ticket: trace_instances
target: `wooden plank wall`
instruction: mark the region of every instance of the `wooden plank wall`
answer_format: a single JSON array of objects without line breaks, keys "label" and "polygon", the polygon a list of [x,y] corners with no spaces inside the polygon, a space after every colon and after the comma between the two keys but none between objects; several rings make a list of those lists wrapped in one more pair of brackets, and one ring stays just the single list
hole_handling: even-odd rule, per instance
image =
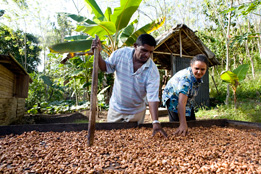
[{"label": "wooden plank wall", "polygon": [[7,98],[1,99],[0,97],[0,125],[8,125],[15,121],[19,120],[20,119],[24,116],[25,110],[25,99],[23,98],[18,98],[12,97],[14,98]]},{"label": "wooden plank wall", "polygon": [[15,75],[10,71],[0,64],[0,83],[1,81],[0,86],[0,98],[9,98],[13,97],[14,89]]},{"label": "wooden plank wall", "polygon": [[18,120],[22,117],[24,116],[25,108],[25,99],[23,98],[18,98],[14,97],[16,77],[13,73],[0,64],[0,125],[8,125],[14,121]]}]

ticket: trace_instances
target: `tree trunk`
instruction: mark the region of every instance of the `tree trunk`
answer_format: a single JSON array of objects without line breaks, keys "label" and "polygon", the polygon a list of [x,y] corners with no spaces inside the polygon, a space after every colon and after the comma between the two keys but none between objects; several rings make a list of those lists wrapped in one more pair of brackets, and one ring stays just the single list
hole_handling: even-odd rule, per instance
[{"label": "tree trunk", "polygon": [[237,103],[236,90],[233,90],[234,100],[234,104],[236,110],[237,108]]},{"label": "tree trunk", "polygon": [[[258,19],[257,19],[256,23],[257,21],[257,25],[254,25],[255,31],[255,33],[261,33],[261,17]],[[259,56],[261,59],[261,37],[258,37],[257,43],[259,52]],[[261,14],[261,9],[259,12],[260,16]]]},{"label": "tree trunk", "polygon": [[27,72],[27,50],[26,46],[27,40],[26,33],[24,33],[24,48],[25,46],[24,51],[24,55],[25,53],[24,57],[25,61],[24,62],[24,67]]},{"label": "tree trunk", "polygon": [[[248,43],[248,39],[249,39],[248,37],[245,43],[245,44],[247,55],[249,58],[251,63],[251,67],[253,79],[255,77],[254,62],[249,50]],[[252,32],[250,30],[251,25],[250,27],[250,22],[248,19],[248,33]]]},{"label": "tree trunk", "polygon": [[[229,45],[230,37],[229,39],[230,32],[231,16],[231,12],[229,12],[228,17],[228,22],[227,31],[227,35],[226,50],[226,71],[230,70],[229,69]],[[229,85],[227,85],[227,92],[225,104],[228,105],[229,95]],[[231,8],[233,4],[233,0],[231,0],[231,6],[230,4]]]},{"label": "tree trunk", "polygon": [[249,57],[251,65],[252,75],[253,79],[255,77],[254,64],[254,62],[252,56],[251,57],[248,45],[248,40],[246,40],[245,43],[245,47],[248,58]]}]

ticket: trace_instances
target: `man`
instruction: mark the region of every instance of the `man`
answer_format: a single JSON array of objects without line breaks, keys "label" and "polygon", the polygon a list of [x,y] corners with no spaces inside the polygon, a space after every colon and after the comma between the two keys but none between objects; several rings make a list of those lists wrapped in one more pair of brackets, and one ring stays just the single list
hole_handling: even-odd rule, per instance
[{"label": "man", "polygon": [[[110,101],[110,105],[107,118],[107,122],[134,122],[143,123],[145,117],[146,107],[145,99],[147,98],[151,115],[153,126],[153,136],[158,132],[167,137],[166,132],[162,129],[159,121],[158,120],[158,106],[159,100],[158,96],[159,90],[159,81],[160,79],[158,70],[154,62],[150,57],[152,54],[156,45],[156,41],[151,35],[147,34],[141,34],[137,39],[136,43],[134,43],[134,48],[127,47],[121,48],[113,52],[111,56],[105,60],[103,60],[101,55],[99,56],[99,60],[98,64],[100,69],[108,73],[115,73],[115,79],[114,83],[113,92]],[[102,50],[100,41],[99,39],[96,43],[95,39],[92,44],[92,49],[97,48],[99,52]]]}]

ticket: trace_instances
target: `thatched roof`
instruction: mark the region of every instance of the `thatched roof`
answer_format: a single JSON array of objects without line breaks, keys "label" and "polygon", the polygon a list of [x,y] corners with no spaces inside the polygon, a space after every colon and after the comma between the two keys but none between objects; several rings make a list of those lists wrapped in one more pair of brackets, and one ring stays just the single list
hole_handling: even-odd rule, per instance
[{"label": "thatched roof", "polygon": [[29,76],[29,82],[32,82],[32,80],[27,72],[17,60],[10,54],[11,55],[0,55],[0,64],[1,64],[6,68],[8,69],[15,74],[21,74],[27,76]]},{"label": "thatched roof", "polygon": [[156,46],[153,55],[153,59],[156,64],[158,64],[160,69],[166,69],[170,70],[171,66],[170,55],[173,54],[173,56],[183,57],[190,58],[198,54],[204,54],[208,57],[209,61],[209,65],[212,66],[220,64],[216,59],[214,53],[209,50],[195,34],[192,30],[185,25],[183,24],[179,24],[174,28],[169,31],[164,33],[156,38],[157,45]]}]

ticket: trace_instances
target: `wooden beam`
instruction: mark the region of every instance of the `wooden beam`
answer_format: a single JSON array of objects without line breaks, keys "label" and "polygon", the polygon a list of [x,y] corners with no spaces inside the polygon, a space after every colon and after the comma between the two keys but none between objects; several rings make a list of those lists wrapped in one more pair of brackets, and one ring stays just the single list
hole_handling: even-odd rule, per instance
[{"label": "wooden beam", "polygon": [[[182,46],[182,51],[186,54],[188,54],[183,48]],[[177,40],[174,36],[173,39],[178,43],[180,42],[178,41]]]},{"label": "wooden beam", "polygon": [[[180,54],[173,53],[167,52],[154,51],[153,53],[158,54],[160,54],[171,55],[171,54],[175,56],[180,56]],[[195,56],[185,55],[181,55],[184,57],[188,58],[192,58]]]},{"label": "wooden beam", "polygon": [[11,64],[11,61],[9,60],[0,60],[0,63],[6,63],[4,64],[8,63],[6,64]]},{"label": "wooden beam", "polygon": [[182,42],[181,33],[181,29],[179,32],[179,36],[180,50],[180,57],[182,57]]},{"label": "wooden beam", "polygon": [[167,45],[165,41],[164,43],[170,53],[172,53],[172,52],[168,46]]},{"label": "wooden beam", "polygon": [[[203,55],[204,53],[198,46],[191,38],[184,29],[183,31],[186,35],[193,43],[201,52]],[[206,56],[207,56],[207,55],[206,54]]]}]

